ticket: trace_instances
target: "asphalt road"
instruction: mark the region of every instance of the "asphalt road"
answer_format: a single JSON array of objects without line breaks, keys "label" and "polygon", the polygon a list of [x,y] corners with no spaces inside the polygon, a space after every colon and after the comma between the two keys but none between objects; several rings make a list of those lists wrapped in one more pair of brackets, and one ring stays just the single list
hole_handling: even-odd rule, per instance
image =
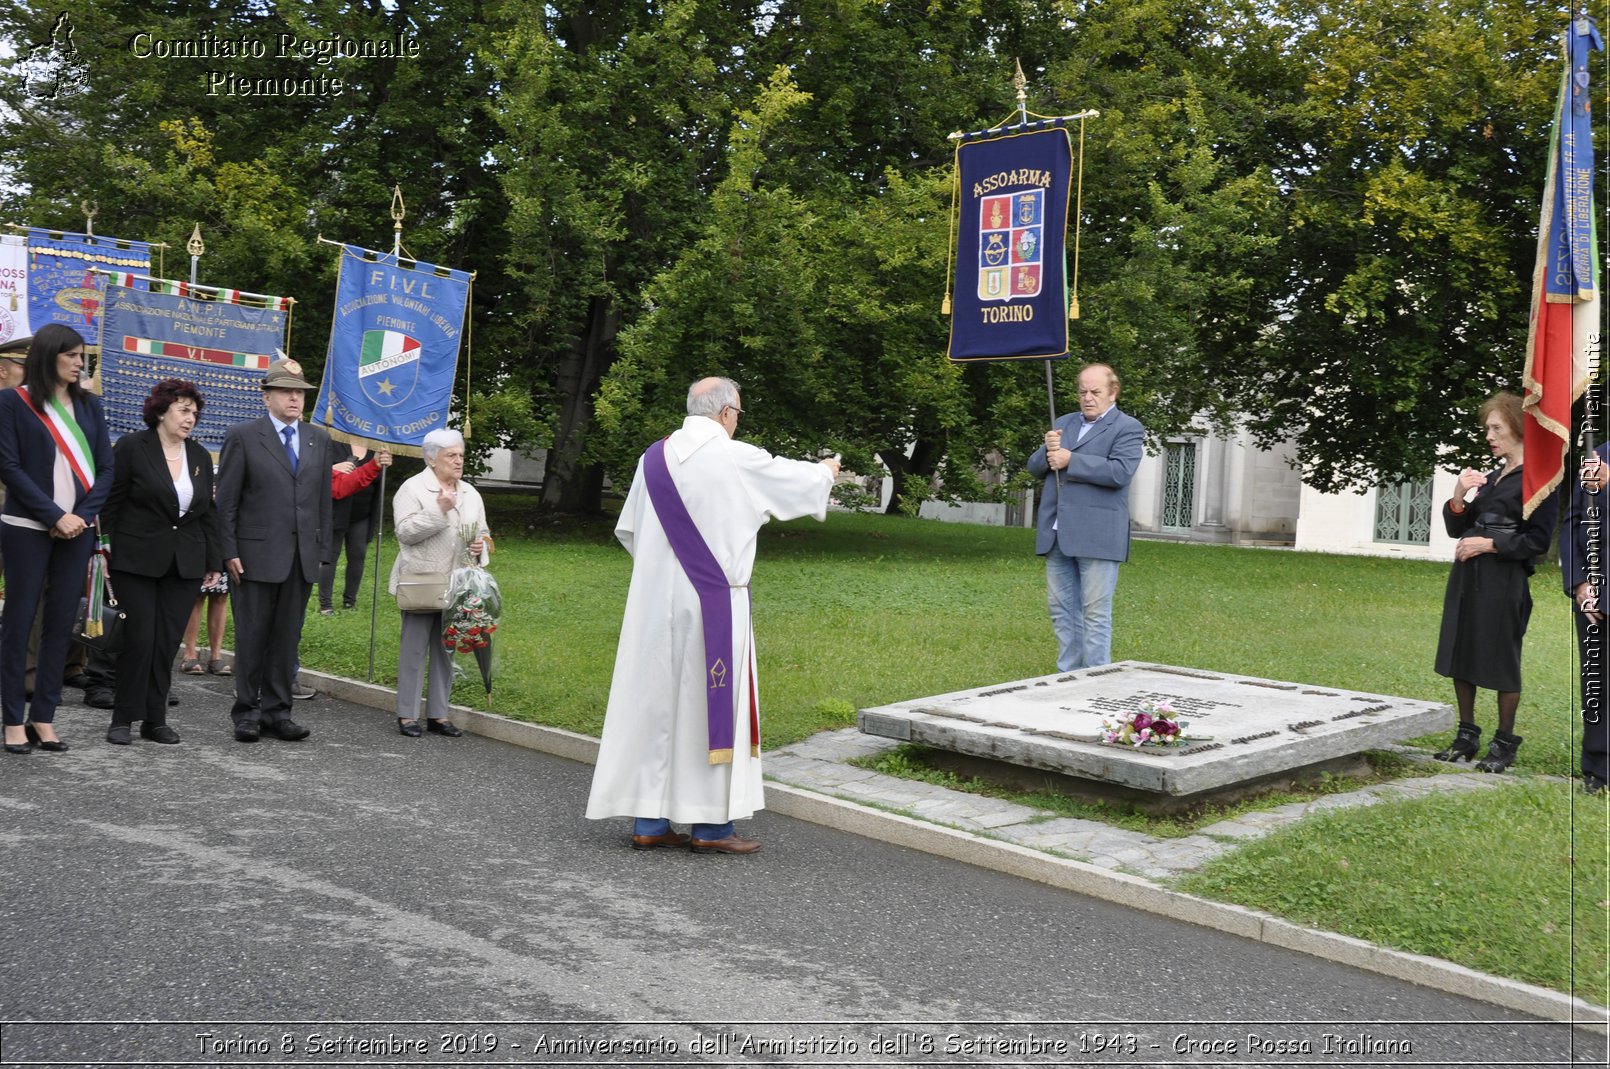
[{"label": "asphalt road", "polygon": [[383,1064],[1136,1064],[1600,1064],[1604,1037],[1137,911],[766,813],[742,828],[765,841],[764,852],[745,858],[628,849],[626,824],[582,819],[590,768],[483,738],[400,737],[387,714],[323,698],[296,707],[314,735],[302,743],[232,741],[226,681],[185,679],[173,718],[184,744],[113,747],[102,741],[108,714],[68,704],[58,720],[70,754],[0,755],[0,877],[9,907],[0,958],[0,1064],[108,1065]]}]

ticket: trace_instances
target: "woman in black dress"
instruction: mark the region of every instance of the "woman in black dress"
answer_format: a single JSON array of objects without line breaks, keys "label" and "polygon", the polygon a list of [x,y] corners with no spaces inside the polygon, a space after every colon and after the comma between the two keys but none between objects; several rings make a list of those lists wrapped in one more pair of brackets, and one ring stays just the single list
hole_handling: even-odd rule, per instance
[{"label": "woman in black dress", "polygon": [[1501,392],[1482,405],[1481,415],[1489,447],[1500,466],[1487,476],[1468,468],[1461,472],[1454,495],[1442,508],[1447,534],[1459,539],[1446,593],[1434,670],[1453,679],[1460,724],[1453,742],[1435,757],[1445,761],[1471,760],[1478,753],[1481,730],[1475,722],[1475,698],[1478,687],[1497,691],[1498,723],[1487,754],[1475,767],[1484,772],[1502,772],[1513,762],[1522,738],[1512,733],[1521,690],[1521,647],[1532,605],[1528,582],[1536,559],[1551,541],[1558,510],[1557,495],[1550,495],[1527,519],[1522,516],[1523,419],[1520,398]]},{"label": "woman in black dress", "polygon": [[213,510],[212,462],[206,448],[191,438],[205,401],[193,382],[169,378],[155,384],[144,402],[143,418],[149,429],[120,437],[114,448],[116,462],[110,495],[102,514],[103,532],[111,543],[111,579],[127,616],[125,644],[118,656],[112,721],[106,736],[109,743],[128,746],[133,740],[132,723],[141,722],[139,737],[163,744],[179,744],[179,734],[166,720],[174,654],[201,586],[216,582],[223,569],[216,515]]}]

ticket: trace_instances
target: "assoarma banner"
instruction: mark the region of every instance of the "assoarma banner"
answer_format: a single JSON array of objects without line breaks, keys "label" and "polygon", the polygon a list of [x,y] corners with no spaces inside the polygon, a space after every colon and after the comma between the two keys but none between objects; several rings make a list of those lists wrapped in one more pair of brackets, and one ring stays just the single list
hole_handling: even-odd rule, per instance
[{"label": "assoarma banner", "polygon": [[154,383],[175,377],[195,383],[206,402],[192,437],[215,453],[220,450],[228,426],[263,415],[261,380],[265,371],[285,344],[292,299],[125,274],[107,276],[101,345],[100,379],[111,438],[145,429],[143,403]]},{"label": "assoarma banner", "polygon": [[108,238],[99,236],[31,229],[27,231],[28,261],[28,290],[30,325],[34,333],[49,322],[71,326],[92,342],[100,328],[99,317],[103,299],[102,286],[107,272],[150,273],[150,245],[145,242]]},{"label": "assoarma banner", "polygon": [[417,449],[425,433],[446,427],[472,274],[343,244],[334,318],[315,417],[337,435]]},{"label": "assoarma banner", "polygon": [[959,182],[958,234],[949,358],[954,361],[1060,358],[1068,355],[1068,305],[1064,254],[1073,159],[1068,132],[1059,125],[1045,130],[984,132],[960,144],[956,151]]},{"label": "assoarma banner", "polygon": [[27,259],[26,238],[21,234],[11,235],[0,235],[0,345],[15,338],[27,337],[32,334],[27,303]]}]

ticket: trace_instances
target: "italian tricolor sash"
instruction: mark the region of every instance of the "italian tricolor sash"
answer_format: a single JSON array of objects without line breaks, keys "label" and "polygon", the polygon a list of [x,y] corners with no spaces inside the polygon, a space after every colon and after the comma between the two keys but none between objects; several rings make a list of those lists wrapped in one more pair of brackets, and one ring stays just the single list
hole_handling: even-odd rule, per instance
[{"label": "italian tricolor sash", "polygon": [[96,479],[95,467],[88,441],[78,423],[56,397],[52,396],[47,402],[46,411],[42,413],[35,407],[26,387],[18,387],[17,392],[24,398],[30,411],[34,412],[50,433],[58,449],[67,460],[74,476],[87,494]]}]

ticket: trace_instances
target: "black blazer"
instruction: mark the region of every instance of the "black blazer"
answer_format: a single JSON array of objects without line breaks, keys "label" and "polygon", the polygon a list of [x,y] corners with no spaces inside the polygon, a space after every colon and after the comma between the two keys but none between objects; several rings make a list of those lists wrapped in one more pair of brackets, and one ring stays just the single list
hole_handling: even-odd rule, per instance
[{"label": "black blazer", "polygon": [[185,459],[194,492],[189,511],[180,516],[177,493],[155,429],[122,436],[113,447],[116,458],[112,488],[101,514],[103,535],[110,540],[112,569],[160,579],[174,569],[180,577],[200,580],[207,571],[222,571],[221,547],[213,498],[213,465],[207,449],[192,440],[184,441]]}]

